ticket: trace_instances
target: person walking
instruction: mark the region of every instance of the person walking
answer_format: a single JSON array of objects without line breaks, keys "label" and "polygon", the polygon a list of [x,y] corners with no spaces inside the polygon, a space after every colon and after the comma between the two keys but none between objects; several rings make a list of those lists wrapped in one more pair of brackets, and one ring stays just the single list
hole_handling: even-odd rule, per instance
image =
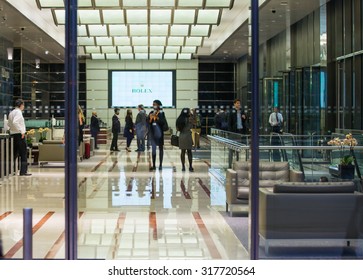
[{"label": "person walking", "polygon": [[162,109],[162,104],[160,100],[153,100],[153,110],[149,113],[148,117],[149,125],[149,139],[152,149],[152,166],[150,167],[150,171],[156,170],[156,147],[159,146],[159,170],[162,170],[163,157],[164,153],[164,131],[167,130],[168,124],[164,113]]},{"label": "person walking", "polygon": [[120,151],[118,148],[118,136],[121,131],[121,126],[120,121],[118,116],[120,110],[117,108],[114,109],[114,114],[112,118],[112,135],[113,135],[111,144],[110,151]]},{"label": "person walking", "polygon": [[137,148],[136,152],[144,152],[145,150],[145,139],[147,131],[147,117],[145,109],[144,111],[144,107],[141,103],[139,106],[138,104],[138,113],[136,117],[135,123],[135,127],[137,139]]},{"label": "person walking", "polygon": [[15,107],[10,113],[8,119],[8,123],[10,134],[13,139],[14,143],[14,158],[20,157],[20,176],[29,176],[32,174],[28,173],[27,152],[27,147],[25,135],[26,131],[25,122],[22,112],[25,106],[24,102],[21,98],[15,101]]},{"label": "person walking", "polygon": [[93,111],[95,112],[92,112],[91,123],[90,125],[91,135],[94,139],[94,143],[95,143],[94,147],[95,149],[99,149],[97,142],[97,136],[100,130],[99,118],[97,116],[97,112]]},{"label": "person walking", "polygon": [[134,138],[134,125],[132,115],[132,111],[131,109],[127,109],[127,113],[125,119],[124,137],[126,137],[126,150],[129,152],[131,152],[130,146],[133,138]]},{"label": "person walking", "polygon": [[185,154],[187,153],[189,165],[189,171],[192,172],[194,171],[192,163],[192,148],[193,144],[192,133],[191,129],[193,126],[194,119],[189,108],[183,108],[179,116],[176,121],[176,129],[180,132],[179,139],[179,148],[181,151],[180,157],[182,165],[182,171],[185,171]]},{"label": "person walking", "polygon": [[78,138],[79,156],[81,161],[82,161],[85,155],[84,146],[83,144],[84,140],[84,130],[83,132],[85,125],[85,117],[83,113],[83,111],[80,105],[78,105]]}]

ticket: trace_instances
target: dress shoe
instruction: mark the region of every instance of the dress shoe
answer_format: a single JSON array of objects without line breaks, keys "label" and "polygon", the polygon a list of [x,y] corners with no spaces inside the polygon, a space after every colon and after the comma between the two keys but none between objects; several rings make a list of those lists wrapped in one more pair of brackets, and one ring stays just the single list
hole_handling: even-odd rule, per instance
[{"label": "dress shoe", "polygon": [[121,151],[119,149],[115,149],[114,151]]},{"label": "dress shoe", "polygon": [[131,152],[131,148],[130,150],[127,146],[127,148],[125,148],[127,152]]},{"label": "dress shoe", "polygon": [[31,176],[33,174],[27,173],[23,173],[25,174],[20,174],[20,176]]},{"label": "dress shoe", "polygon": [[157,169],[162,170],[162,166],[158,166],[160,167]]},{"label": "dress shoe", "polygon": [[185,171],[185,167],[183,167],[182,169],[183,173]]},{"label": "dress shoe", "polygon": [[156,169],[156,167],[150,167],[149,171],[150,170],[151,171],[155,171]]},{"label": "dress shoe", "polygon": [[191,166],[189,169],[190,172],[194,172],[194,170]]}]

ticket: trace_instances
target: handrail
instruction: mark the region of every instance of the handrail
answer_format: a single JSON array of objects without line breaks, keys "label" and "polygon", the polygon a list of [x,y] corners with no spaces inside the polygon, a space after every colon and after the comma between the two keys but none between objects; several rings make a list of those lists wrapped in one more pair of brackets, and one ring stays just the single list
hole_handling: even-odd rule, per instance
[{"label": "handrail", "polygon": [[[280,146],[262,145],[258,147],[261,149],[279,149],[300,150],[324,150],[322,149],[329,150],[341,150],[340,146],[329,146],[331,145],[324,146],[320,145],[310,146]],[[226,144],[228,140],[228,144],[236,146],[238,146],[238,149],[242,150],[246,150],[250,148],[249,146],[245,145],[233,140],[227,139],[219,136],[214,136],[208,135],[207,137],[214,141]],[[354,150],[363,150],[363,146],[354,146]],[[343,146],[343,150],[349,150],[351,146]],[[234,142],[233,144],[229,142]]]}]

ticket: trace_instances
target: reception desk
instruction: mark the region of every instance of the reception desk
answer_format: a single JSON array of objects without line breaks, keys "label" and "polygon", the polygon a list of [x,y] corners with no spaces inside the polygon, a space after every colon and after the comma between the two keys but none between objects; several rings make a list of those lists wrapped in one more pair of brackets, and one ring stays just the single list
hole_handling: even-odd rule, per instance
[{"label": "reception desk", "polygon": [[9,137],[11,136],[7,134],[0,134],[0,179],[1,181],[9,177],[10,176],[15,173],[14,166],[14,155],[13,151],[14,149],[13,138]]},{"label": "reception desk", "polygon": [[[97,144],[107,144],[107,140],[110,136],[111,132],[110,129],[106,128],[101,128],[97,136],[97,140],[96,138]],[[90,135],[90,130],[91,129],[87,128],[83,130],[85,135]]]}]

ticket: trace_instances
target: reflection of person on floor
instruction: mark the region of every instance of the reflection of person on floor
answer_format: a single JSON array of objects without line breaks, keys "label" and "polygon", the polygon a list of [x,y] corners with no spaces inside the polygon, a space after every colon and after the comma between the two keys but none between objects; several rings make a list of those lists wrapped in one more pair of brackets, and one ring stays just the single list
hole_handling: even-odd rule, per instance
[{"label": "reflection of person on floor", "polygon": [[[271,133],[272,133],[270,141],[271,141],[271,146],[277,146],[281,145],[280,137],[279,134],[282,134],[282,130],[283,118],[282,114],[279,112],[278,107],[274,107],[274,111],[270,114],[269,118],[269,122],[271,126]],[[272,152],[272,157],[273,161],[281,161],[281,150],[273,149]]]}]

